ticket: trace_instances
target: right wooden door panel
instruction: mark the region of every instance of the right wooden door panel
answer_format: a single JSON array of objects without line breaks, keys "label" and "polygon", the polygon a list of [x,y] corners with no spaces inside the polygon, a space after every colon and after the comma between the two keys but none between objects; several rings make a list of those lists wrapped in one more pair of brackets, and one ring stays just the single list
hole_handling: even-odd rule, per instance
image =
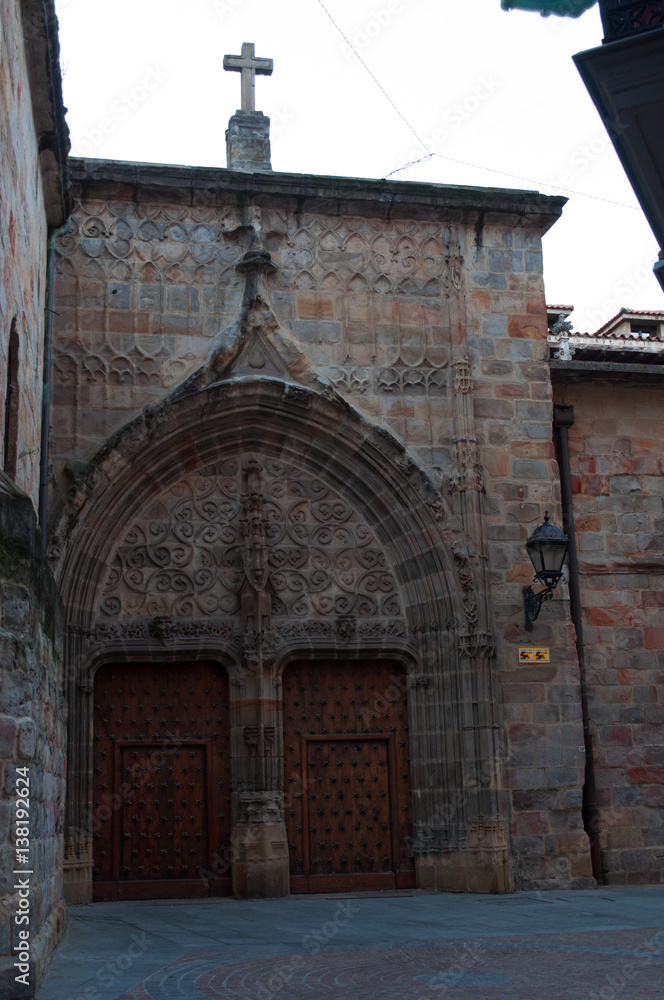
[{"label": "right wooden door panel", "polygon": [[308,892],[406,887],[414,884],[414,869],[409,847],[411,834],[407,711],[405,678],[398,666],[388,661],[310,662],[291,664],[284,673],[284,741],[286,812],[291,868],[291,892]]}]

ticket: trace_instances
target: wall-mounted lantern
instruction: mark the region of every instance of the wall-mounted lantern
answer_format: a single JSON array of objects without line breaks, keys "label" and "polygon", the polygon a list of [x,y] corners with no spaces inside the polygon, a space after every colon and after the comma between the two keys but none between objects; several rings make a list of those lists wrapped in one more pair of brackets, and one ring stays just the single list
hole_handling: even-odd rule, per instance
[{"label": "wall-mounted lantern", "polygon": [[526,631],[532,631],[532,623],[539,615],[543,601],[551,599],[555,588],[563,576],[563,566],[568,547],[568,539],[561,529],[549,522],[548,510],[546,511],[544,523],[538,526],[525,544],[535,571],[535,582],[545,583],[545,589],[535,593],[530,585],[523,588],[525,619]]}]

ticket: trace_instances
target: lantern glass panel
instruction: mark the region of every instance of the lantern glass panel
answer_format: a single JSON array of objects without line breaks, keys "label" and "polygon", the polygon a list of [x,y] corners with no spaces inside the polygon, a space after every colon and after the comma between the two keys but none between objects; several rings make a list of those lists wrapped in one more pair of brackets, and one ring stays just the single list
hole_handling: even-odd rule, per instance
[{"label": "lantern glass panel", "polygon": [[542,545],[542,555],[543,569],[545,573],[561,573],[567,550],[567,544],[544,542]]}]

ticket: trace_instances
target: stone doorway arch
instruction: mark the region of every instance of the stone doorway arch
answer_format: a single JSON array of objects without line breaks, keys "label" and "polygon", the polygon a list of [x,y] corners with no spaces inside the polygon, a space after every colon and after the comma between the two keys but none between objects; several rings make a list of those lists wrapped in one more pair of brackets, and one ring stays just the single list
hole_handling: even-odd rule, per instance
[{"label": "stone doorway arch", "polygon": [[[391,434],[369,422],[330,389],[320,392],[271,377],[247,376],[176,394],[127,425],[97,456],[65,508],[54,535],[57,574],[66,611],[70,718],[67,874],[70,900],[88,898],[91,870],[90,831],[92,754],[91,705],[93,663],[110,657],[221,656],[230,664],[233,779],[234,891],[244,896],[287,893],[288,863],[283,811],[280,679],[275,665],[295,656],[391,656],[408,662],[414,843],[421,885],[433,871],[449,871],[450,887],[460,887],[472,866],[474,887],[505,888],[507,860],[500,815],[493,701],[487,664],[492,652],[492,638],[473,610],[473,569],[455,547],[454,521],[436,488]],[[466,722],[483,735],[468,742]]]}]

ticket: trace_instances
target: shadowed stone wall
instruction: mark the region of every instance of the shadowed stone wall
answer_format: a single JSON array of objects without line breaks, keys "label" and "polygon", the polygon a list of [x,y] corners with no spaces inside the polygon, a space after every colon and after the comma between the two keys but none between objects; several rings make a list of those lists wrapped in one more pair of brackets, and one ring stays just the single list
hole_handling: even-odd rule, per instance
[{"label": "shadowed stone wall", "polygon": [[[65,928],[66,918],[62,889],[66,724],[66,704],[63,685],[60,603],[53,579],[44,557],[32,506],[29,498],[4,479],[0,486],[0,662],[3,673],[0,693],[0,995],[4,998],[32,995]],[[16,818],[17,770],[29,780],[29,864],[17,864]],[[18,930],[29,930],[29,988],[15,982],[17,956],[11,949],[19,943]],[[14,869],[29,869],[28,924],[14,922],[19,911]]]},{"label": "shadowed stone wall", "polygon": [[[51,573],[46,563],[36,517],[40,479],[42,394],[45,328],[47,236],[50,230],[64,225],[69,209],[66,164],[68,137],[61,100],[56,18],[52,0],[0,0],[0,145],[3,159],[0,175],[0,243],[3,252],[0,273],[0,469],[0,578],[0,997],[32,996],[66,924],[62,887],[66,704],[63,693],[60,605]],[[29,778],[29,820],[27,824],[30,844],[29,863],[17,864],[17,767]],[[14,967],[20,931],[27,931],[30,949],[27,977],[20,983],[15,978],[26,970]],[[30,869],[28,894],[21,900],[14,868]],[[10,337],[15,348],[10,389],[7,384]],[[5,405],[11,395],[11,417],[7,421]],[[16,924],[19,911],[30,919]]]},{"label": "shadowed stone wall", "polygon": [[[36,506],[39,481],[40,425],[42,378],[43,316],[43,287],[45,267],[47,222],[41,180],[30,86],[27,53],[25,47],[20,3],[16,0],[1,0],[0,15],[3,29],[0,41],[0,105],[2,116],[3,167],[0,178],[0,239],[3,250],[3,266],[0,272],[0,411],[4,417],[7,359],[11,326],[14,321],[19,344],[18,369],[18,438],[16,472],[16,483],[30,495]],[[0,452],[3,447],[4,435],[0,435]]]}]

